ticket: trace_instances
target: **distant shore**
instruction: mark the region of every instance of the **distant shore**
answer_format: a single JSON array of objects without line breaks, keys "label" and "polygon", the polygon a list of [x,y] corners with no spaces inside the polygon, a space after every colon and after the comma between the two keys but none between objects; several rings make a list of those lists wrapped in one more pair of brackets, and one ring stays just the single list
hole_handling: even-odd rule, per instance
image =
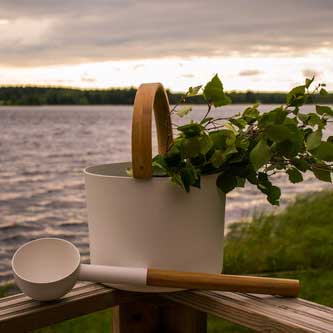
[{"label": "distant shore", "polygon": [[[102,89],[80,89],[68,88],[27,86],[23,87],[15,86],[2,86],[0,89],[0,106],[21,105],[133,105],[136,89],[130,88],[122,89],[118,88]],[[227,94],[232,100],[234,104],[252,104],[256,103],[267,104],[284,104],[286,99],[287,92],[258,92],[248,91],[244,92],[232,91]],[[333,92],[326,96],[314,95],[309,103],[333,104]],[[176,93],[168,91],[170,104],[174,104],[180,101],[182,93]],[[188,104],[206,104],[201,95],[186,99]]]}]

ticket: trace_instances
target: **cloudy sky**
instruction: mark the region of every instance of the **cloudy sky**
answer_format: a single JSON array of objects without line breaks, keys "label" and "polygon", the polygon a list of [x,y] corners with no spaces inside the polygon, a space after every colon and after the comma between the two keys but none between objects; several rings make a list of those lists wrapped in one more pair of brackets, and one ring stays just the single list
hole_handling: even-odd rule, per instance
[{"label": "cloudy sky", "polygon": [[15,0],[0,0],[0,85],[19,84],[53,85],[83,87],[136,86],[142,82],[160,81],[173,90],[182,90],[189,86],[203,83],[215,73],[219,73],[227,90],[287,90],[295,84],[301,83],[304,77],[315,74],[318,80],[328,83],[328,88],[333,89],[333,0],[261,0],[257,1],[233,0],[167,0]]}]

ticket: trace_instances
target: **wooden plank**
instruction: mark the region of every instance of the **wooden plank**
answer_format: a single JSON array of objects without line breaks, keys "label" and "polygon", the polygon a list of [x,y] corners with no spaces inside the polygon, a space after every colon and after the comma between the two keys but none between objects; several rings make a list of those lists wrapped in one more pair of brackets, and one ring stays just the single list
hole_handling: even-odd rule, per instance
[{"label": "wooden plank", "polygon": [[[316,329],[318,327],[329,330],[332,326],[333,322],[327,322],[323,315],[319,318],[312,315],[311,311],[305,312],[300,310],[296,311],[293,306],[296,299],[290,299],[291,302],[286,303],[286,299],[279,297],[268,297],[264,303],[261,299],[250,295],[238,294],[233,294],[232,297],[234,300],[249,305],[251,305],[251,309],[259,311],[263,314],[266,314],[270,316],[274,315],[279,318],[291,321],[296,324],[304,325],[306,322],[307,327]],[[269,300],[274,299],[275,303],[270,304]]]},{"label": "wooden plank", "polygon": [[142,301],[123,304],[114,308],[113,313],[113,333],[131,333],[135,332],[146,333],[153,333],[157,332],[162,333],[205,333],[207,330],[207,314],[184,305],[171,302],[160,302],[156,300],[150,301]]},{"label": "wooden plank", "polygon": [[[301,299],[294,299],[286,305],[284,299],[277,297],[272,297],[268,295],[264,298],[260,294],[255,295],[247,294],[247,297],[258,301],[263,300],[265,305],[266,304],[290,311],[293,313],[306,315],[310,318],[314,318],[326,323],[333,324],[333,320],[332,309],[318,304],[314,303]],[[327,315],[325,318],[325,313]]]},{"label": "wooden plank", "polygon": [[137,294],[124,292],[111,289],[98,284],[87,283],[76,286],[73,290],[60,300],[56,301],[43,303],[32,300],[22,294],[20,294],[0,299],[0,332],[26,332],[59,322],[118,305],[124,302],[130,302],[140,297],[144,297],[145,293],[141,295]]},{"label": "wooden plank", "polygon": [[[24,332],[111,307],[125,304],[141,302],[158,304],[158,319],[163,322],[170,331],[177,332],[174,327],[167,326],[175,323],[176,327],[187,321],[191,323],[191,310],[185,310],[191,308],[196,309],[200,312],[209,313],[260,332],[333,333],[333,309],[314,303],[300,299],[273,297],[274,296],[211,291],[187,291],[156,295],[124,292],[114,290],[98,284],[86,283],[77,285],[73,290],[60,300],[55,302],[42,303],[34,301],[20,294],[0,299],[0,332]],[[168,309],[169,301],[185,305],[183,309],[174,305]],[[193,325],[199,325],[200,321]]]},{"label": "wooden plank", "polygon": [[[310,316],[312,306],[316,307],[316,303],[307,302],[309,306],[305,309],[299,308],[296,313],[295,308],[302,300],[290,298],[282,298],[271,296],[256,299],[254,295],[227,292],[207,291],[189,291],[165,295],[169,299],[198,309],[233,322],[253,329],[260,332],[288,332],[303,333],[307,332],[318,333],[333,333],[333,309],[321,306],[317,308],[314,315]],[[273,300],[278,304],[271,304]]]}]

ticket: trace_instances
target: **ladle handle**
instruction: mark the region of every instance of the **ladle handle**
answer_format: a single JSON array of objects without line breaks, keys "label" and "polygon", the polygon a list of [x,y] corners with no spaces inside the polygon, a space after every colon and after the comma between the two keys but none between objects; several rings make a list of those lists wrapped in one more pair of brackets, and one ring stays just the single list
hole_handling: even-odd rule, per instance
[{"label": "ladle handle", "polygon": [[155,269],[148,269],[147,276],[147,285],[152,286],[182,288],[191,289],[214,290],[228,291],[249,293],[266,294],[292,297],[296,297],[298,295],[300,287],[298,280],[247,276],[243,276],[219,274],[198,273],[170,271]]},{"label": "ladle handle", "polygon": [[113,266],[95,265],[81,264],[79,268],[79,272],[78,279],[82,281],[86,281],[103,283],[124,284],[146,286],[147,276],[147,268],[132,268]]},{"label": "ladle handle", "polygon": [[299,280],[273,278],[216,274],[184,272],[173,271],[147,268],[133,268],[93,265],[89,265],[81,264],[79,272],[79,279],[86,281],[119,284],[127,284],[139,286],[148,286],[167,287],[191,289],[216,290],[275,295],[294,297],[298,295],[300,287]]}]

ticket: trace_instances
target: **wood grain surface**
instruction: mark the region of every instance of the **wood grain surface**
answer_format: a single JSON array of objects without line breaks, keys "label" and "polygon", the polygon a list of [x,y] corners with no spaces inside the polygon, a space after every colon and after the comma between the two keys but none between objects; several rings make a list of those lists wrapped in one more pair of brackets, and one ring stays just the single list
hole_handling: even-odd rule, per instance
[{"label": "wood grain surface", "polygon": [[159,153],[161,154],[165,153],[172,142],[172,130],[169,104],[167,95],[163,87],[160,83],[141,84],[135,96],[134,107],[132,119],[132,165],[134,178],[144,179],[148,179],[152,177],[152,114],[154,110],[154,113],[157,132],[158,146]]},{"label": "wood grain surface", "polygon": [[[280,333],[284,332],[307,333],[333,333],[333,309],[328,307],[301,299],[280,297],[265,295],[212,291],[186,291],[154,295],[126,292],[112,289],[99,284],[91,283],[80,283],[68,294],[58,301],[42,303],[30,299],[22,294],[6,297],[0,299],[0,332],[20,333],[29,331],[69,319],[118,305],[127,304],[155,299],[157,303],[166,300],[171,301],[199,311],[210,314],[261,332]],[[179,312],[179,321],[183,315]]]},{"label": "wood grain surface", "polygon": [[182,272],[171,271],[156,269],[148,269],[147,276],[147,285],[151,286],[183,288],[190,289],[215,290],[230,291],[250,293],[268,294],[292,297],[296,297],[299,292],[299,280],[260,277],[231,275]]}]

